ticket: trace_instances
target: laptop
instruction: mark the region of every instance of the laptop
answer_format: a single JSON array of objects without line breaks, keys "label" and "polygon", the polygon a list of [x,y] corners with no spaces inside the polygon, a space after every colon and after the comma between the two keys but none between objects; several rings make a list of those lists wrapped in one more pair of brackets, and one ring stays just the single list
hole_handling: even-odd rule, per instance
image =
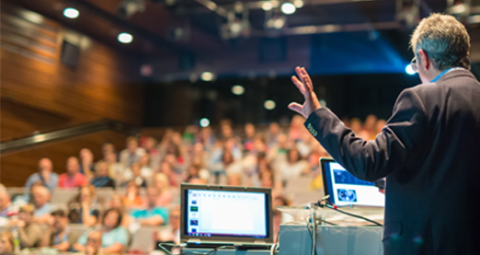
[{"label": "laptop", "polygon": [[186,243],[187,247],[194,248],[213,248],[221,246],[252,247],[267,248],[273,244],[272,207],[271,189],[260,188],[185,184],[181,184],[181,242]]},{"label": "laptop", "polygon": [[375,183],[361,180],[355,177],[351,174],[342,166],[333,159],[325,158],[320,158],[320,165],[322,170],[325,195],[329,195],[329,203],[340,207],[343,206],[368,207],[385,207],[385,195],[381,193]]}]

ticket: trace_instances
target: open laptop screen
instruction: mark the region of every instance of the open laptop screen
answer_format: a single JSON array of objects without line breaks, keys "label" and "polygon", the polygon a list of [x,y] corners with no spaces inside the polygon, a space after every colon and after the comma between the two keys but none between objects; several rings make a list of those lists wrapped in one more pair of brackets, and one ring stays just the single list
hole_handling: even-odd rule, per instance
[{"label": "open laptop screen", "polygon": [[269,192],[256,192],[244,190],[240,191],[219,189],[199,189],[191,188],[184,191],[183,218],[184,216],[183,235],[190,237],[202,237],[201,240],[220,240],[214,237],[225,237],[240,238],[239,241],[246,238],[259,239],[266,239],[270,238],[270,205]]},{"label": "open laptop screen", "polygon": [[385,195],[380,192],[378,187],[374,186],[374,183],[357,179],[338,163],[331,159],[326,159],[322,158],[320,162],[322,169],[324,182],[325,194],[330,195],[329,202],[338,206],[355,205],[361,206],[384,207],[385,203]]}]

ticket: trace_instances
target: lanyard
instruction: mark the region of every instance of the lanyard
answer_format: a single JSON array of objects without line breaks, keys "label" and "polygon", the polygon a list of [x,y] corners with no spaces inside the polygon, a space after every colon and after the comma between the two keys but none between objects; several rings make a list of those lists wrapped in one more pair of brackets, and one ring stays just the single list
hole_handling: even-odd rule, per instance
[{"label": "lanyard", "polygon": [[442,76],[451,71],[459,69],[465,69],[461,67],[452,67],[454,68],[450,68],[445,70],[434,78],[431,82],[432,83],[437,82]]}]

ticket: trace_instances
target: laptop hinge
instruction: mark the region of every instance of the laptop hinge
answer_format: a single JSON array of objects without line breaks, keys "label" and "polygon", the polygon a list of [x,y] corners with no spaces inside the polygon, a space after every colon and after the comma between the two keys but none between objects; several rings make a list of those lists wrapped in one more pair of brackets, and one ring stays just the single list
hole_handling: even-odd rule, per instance
[{"label": "laptop hinge", "polygon": [[199,239],[188,239],[187,243],[188,242],[194,242],[197,243],[202,241]]},{"label": "laptop hinge", "polygon": [[257,240],[253,242],[256,244],[265,244],[266,242],[265,241]]}]

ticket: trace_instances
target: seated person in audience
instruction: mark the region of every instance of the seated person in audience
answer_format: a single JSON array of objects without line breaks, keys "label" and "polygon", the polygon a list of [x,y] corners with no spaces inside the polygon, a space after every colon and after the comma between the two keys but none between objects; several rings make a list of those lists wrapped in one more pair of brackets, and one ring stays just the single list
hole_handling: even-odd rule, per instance
[{"label": "seated person in audience", "polygon": [[85,255],[103,255],[103,253],[101,253],[102,241],[102,235],[101,231],[94,230],[88,234],[87,239],[85,246],[85,251],[80,253],[73,253],[76,255],[84,254]]},{"label": "seated person in audience", "polygon": [[95,188],[91,185],[85,185],[79,189],[79,193],[73,200],[68,203],[69,211],[68,217],[71,223],[79,224],[83,224],[89,227],[91,227],[96,224],[99,217],[99,210],[94,208],[95,202]]},{"label": "seated person in audience", "polygon": [[[126,229],[120,226],[122,221],[122,217],[121,212],[117,209],[111,208],[106,210],[103,217],[102,226],[100,231],[101,235],[101,247],[99,251],[101,253],[121,253],[126,248],[128,240],[128,234]],[[74,249],[78,251],[83,252],[87,251],[88,243],[90,235],[92,231],[88,230],[79,238],[77,242],[74,246]]]},{"label": "seated person in audience", "polygon": [[109,153],[113,153],[116,154],[116,149],[114,144],[107,142],[103,144],[102,147],[103,160],[106,161],[108,160],[106,158]]},{"label": "seated person in audience", "polygon": [[13,255],[14,253],[14,246],[15,248],[14,242],[14,238],[12,234],[8,232],[2,232],[0,235],[0,255]]},{"label": "seated person in audience", "polygon": [[114,194],[109,202],[109,208],[111,208],[118,209],[122,215],[122,221],[121,226],[127,228],[127,230],[129,226],[132,221],[132,218],[126,212],[125,206],[124,205],[124,201],[121,195],[117,194]]},{"label": "seated person in audience", "polygon": [[132,164],[137,162],[139,161],[141,156],[146,153],[144,149],[139,147],[137,138],[135,137],[131,137],[127,138],[127,148],[121,151],[120,156],[120,162],[124,167],[125,168],[130,168]]},{"label": "seated person in audience", "polygon": [[161,173],[158,173],[154,175],[154,181],[153,185],[159,192],[156,203],[156,206],[160,206],[160,207],[169,205],[173,198],[172,194],[169,189],[169,183],[168,178],[165,174]]},{"label": "seated person in audience", "polygon": [[122,221],[121,226],[128,228],[128,227],[131,222],[131,217],[127,214],[125,212],[125,208],[123,198],[118,194],[114,194],[109,202],[109,208],[114,208],[119,210],[122,215]]},{"label": "seated person in audience", "polygon": [[114,180],[110,177],[108,173],[109,169],[108,168],[108,164],[105,162],[101,161],[96,164],[95,169],[95,176],[92,180],[91,183],[94,187],[99,188],[111,188],[115,189],[115,184]]},{"label": "seated person in audience", "polygon": [[0,184],[0,218],[10,218],[10,217],[18,214],[18,209],[14,206],[12,205],[10,196],[4,186]]},{"label": "seated person in audience", "polygon": [[203,179],[197,178],[193,178],[187,183],[192,184],[204,185],[207,184],[207,181]]},{"label": "seated person in audience", "polygon": [[80,158],[80,173],[87,177],[90,181],[94,176],[94,166],[93,161],[94,163],[94,158],[93,154],[90,149],[84,148],[82,149],[81,149],[79,154]]},{"label": "seated person in audience", "polygon": [[160,172],[164,174],[168,177],[170,187],[178,187],[180,183],[179,180],[179,176],[174,172],[172,167],[171,164],[165,161],[161,163],[160,168]]},{"label": "seated person in audience", "polygon": [[117,157],[116,153],[110,152],[108,152],[105,157],[104,163],[105,162],[106,162],[108,166],[108,172],[110,177],[115,180],[116,183],[118,184],[124,181],[124,173],[125,169],[123,165],[121,163],[117,162]]},{"label": "seated person in audience", "polygon": [[184,179],[184,182],[189,182],[191,179],[196,178],[200,178],[199,175],[200,170],[200,166],[192,164],[191,164],[186,175]]},{"label": "seated person in audience", "polygon": [[40,225],[34,221],[34,205],[28,204],[22,207],[21,207],[18,215],[18,219],[11,220],[9,224],[11,233],[12,232],[18,231],[18,234],[20,249],[31,248],[37,248],[41,246],[42,239],[44,234],[41,229]]},{"label": "seated person in audience", "polygon": [[287,180],[293,178],[297,178],[303,175],[305,175],[309,174],[311,170],[309,165],[307,161],[302,159],[299,152],[297,148],[293,148],[288,151],[287,156],[287,161],[281,168],[282,177],[283,185],[284,187]]},{"label": "seated person in audience", "polygon": [[139,188],[134,181],[131,181],[127,183],[127,189],[126,191],[127,193],[123,200],[124,201],[124,205],[129,208],[141,207],[144,203],[144,202],[141,196],[140,197],[140,192]]},{"label": "seated person in audience", "polygon": [[240,175],[241,174],[236,173],[228,175],[228,185],[231,186],[242,186],[242,179]]},{"label": "seated person in audience", "polygon": [[175,244],[179,244],[180,242],[180,207],[176,206],[170,210],[169,217],[169,223],[161,232],[157,233],[156,237],[156,241],[163,242],[172,242]]},{"label": "seated person in audience", "polygon": [[150,164],[150,158],[149,154],[146,153],[140,157],[140,159],[138,163],[140,168],[140,172],[141,176],[148,180],[152,175],[153,173],[152,167],[151,169]]},{"label": "seated person in audience", "polygon": [[131,166],[131,168],[126,170],[125,175],[125,180],[126,180],[122,185],[122,186],[126,186],[128,182],[134,181],[137,186],[145,188],[147,187],[147,183],[145,179],[141,174],[141,172],[140,165],[137,163],[133,163]]},{"label": "seated person in audience", "polygon": [[53,164],[49,158],[43,158],[39,161],[38,166],[38,172],[31,175],[27,180],[25,187],[29,189],[33,186],[34,183],[41,182],[43,186],[47,187],[51,192],[57,187],[58,183],[58,177],[57,173],[52,172],[53,168]]},{"label": "seated person in audience", "polygon": [[166,225],[168,220],[168,209],[161,207],[157,207],[156,204],[157,198],[159,194],[158,189],[151,187],[147,189],[147,203],[145,209],[137,209],[132,211],[131,215],[136,221],[142,225],[147,226],[155,226]]},{"label": "seated person in audience", "polygon": [[67,172],[60,175],[59,180],[59,187],[62,188],[78,188],[88,184],[88,181],[86,177],[82,174],[79,171],[80,168],[78,160],[76,157],[70,157],[67,161]]},{"label": "seated person in audience", "polygon": [[33,191],[32,189],[34,200],[35,205],[34,214],[34,218],[35,222],[42,223],[47,223],[50,221],[51,217],[50,213],[53,209],[53,205],[49,203],[51,197],[50,192],[46,187],[42,186],[34,186]]},{"label": "seated person in audience", "polygon": [[53,219],[53,223],[48,230],[49,234],[45,235],[46,240],[45,241],[46,246],[53,248],[61,252],[65,252],[69,251],[71,247],[75,242],[76,236],[72,233],[68,227],[69,221],[67,215],[64,210],[56,210],[51,213]]}]

